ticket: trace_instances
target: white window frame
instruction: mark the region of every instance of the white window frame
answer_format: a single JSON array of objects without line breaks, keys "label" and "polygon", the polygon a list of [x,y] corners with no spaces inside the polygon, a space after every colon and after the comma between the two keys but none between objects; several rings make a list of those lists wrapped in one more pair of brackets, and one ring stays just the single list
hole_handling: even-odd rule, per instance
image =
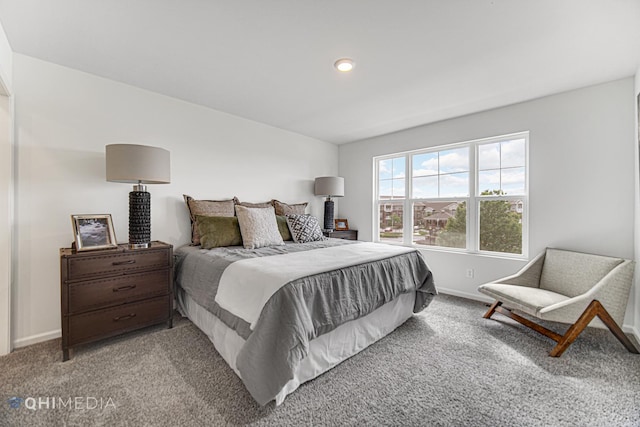
[{"label": "white window frame", "polygon": [[[424,250],[430,250],[460,253],[467,253],[509,258],[528,259],[529,237],[529,131],[515,133],[449,144],[373,157],[374,184],[373,205],[373,238],[374,242],[417,247]],[[411,198],[413,190],[412,186],[413,180],[412,155],[438,152],[461,147],[469,147],[469,197]],[[523,194],[513,195],[480,196],[477,178],[479,174],[478,155],[479,146],[514,139],[525,139],[525,188]],[[413,205],[417,202],[445,202],[467,202],[466,235],[466,249],[437,246],[417,245],[413,243]],[[518,201],[523,202],[522,219],[522,254],[514,254],[480,250],[479,231],[480,217],[479,212],[480,202],[493,200]],[[379,165],[381,160],[405,157],[405,199],[379,199]],[[403,239],[402,243],[396,243],[380,240],[380,209],[391,203],[397,203],[403,205]]]}]

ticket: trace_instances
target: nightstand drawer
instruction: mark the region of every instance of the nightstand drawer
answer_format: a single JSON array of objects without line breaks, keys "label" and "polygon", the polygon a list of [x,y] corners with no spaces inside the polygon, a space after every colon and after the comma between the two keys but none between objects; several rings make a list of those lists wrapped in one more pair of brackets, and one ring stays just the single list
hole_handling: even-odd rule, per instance
[{"label": "nightstand drawer", "polygon": [[326,231],[322,233],[327,237],[347,240],[357,240],[358,236],[358,231],[356,230],[350,229],[352,230],[335,230],[328,232]]},{"label": "nightstand drawer", "polygon": [[70,314],[91,310],[168,294],[171,281],[171,269],[166,269],[100,279],[77,282],[69,285],[69,301],[68,310]]},{"label": "nightstand drawer", "polygon": [[116,252],[112,254],[102,254],[94,256],[82,256],[74,257],[68,260],[68,280],[74,280],[101,275],[110,275],[121,274],[149,268],[155,268],[170,267],[171,263],[170,256],[170,251],[164,250],[146,250],[144,251],[138,251]]},{"label": "nightstand drawer", "polygon": [[103,338],[157,323],[169,319],[170,313],[170,300],[165,296],[139,302],[126,304],[115,307],[69,316],[68,346]]}]

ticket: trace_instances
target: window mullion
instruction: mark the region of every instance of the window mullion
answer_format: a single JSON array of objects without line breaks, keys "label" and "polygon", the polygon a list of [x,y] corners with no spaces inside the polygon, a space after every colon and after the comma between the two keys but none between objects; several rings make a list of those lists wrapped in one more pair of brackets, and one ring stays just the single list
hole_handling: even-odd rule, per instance
[{"label": "window mullion", "polygon": [[412,168],[411,155],[407,154],[405,156],[405,191],[403,229],[403,241],[405,245],[411,245],[413,242],[413,224],[412,193],[413,170]]},{"label": "window mullion", "polygon": [[477,151],[477,144],[469,145],[469,196],[467,204],[467,251],[476,252],[479,246],[479,240],[478,231],[479,225],[477,222],[477,204],[476,200],[477,188],[477,176],[478,172]]},{"label": "window mullion", "polygon": [[380,197],[380,161],[374,158],[374,200],[375,210],[373,214],[373,219],[372,223],[373,227],[372,232],[372,242],[380,242],[380,212],[382,200],[381,202]]}]

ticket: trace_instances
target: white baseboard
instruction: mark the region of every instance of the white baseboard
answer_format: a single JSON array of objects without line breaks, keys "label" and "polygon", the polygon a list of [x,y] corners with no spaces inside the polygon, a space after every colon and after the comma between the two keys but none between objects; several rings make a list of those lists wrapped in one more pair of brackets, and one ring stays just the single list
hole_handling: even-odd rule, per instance
[{"label": "white baseboard", "polygon": [[61,337],[61,329],[34,335],[27,337],[18,339],[13,342],[13,348],[19,348],[46,341],[54,339]]},{"label": "white baseboard", "polygon": [[442,287],[438,286],[437,289],[439,293],[456,296],[468,299],[489,303],[493,303],[491,302],[495,301],[491,298],[478,293],[471,293]]},{"label": "white baseboard", "polygon": [[[481,294],[475,294],[457,290],[439,287],[437,288],[439,292],[445,294],[456,296],[464,298],[483,302],[488,303],[492,303],[494,300]],[[637,342],[640,343],[640,334],[638,328],[631,325],[624,324],[622,328],[624,332],[633,335]]]},{"label": "white baseboard", "polygon": [[631,326],[627,325],[623,325],[622,330],[623,328],[623,331],[632,335],[633,335],[637,343],[640,343],[640,334],[638,328]]}]

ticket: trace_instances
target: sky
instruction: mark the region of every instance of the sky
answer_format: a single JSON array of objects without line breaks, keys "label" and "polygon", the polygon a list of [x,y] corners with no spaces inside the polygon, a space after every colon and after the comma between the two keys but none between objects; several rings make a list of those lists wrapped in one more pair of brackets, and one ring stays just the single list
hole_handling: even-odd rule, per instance
[{"label": "sky", "polygon": [[[412,198],[465,197],[470,196],[470,176],[471,166],[470,147],[461,147],[432,152],[410,155],[412,186]],[[515,139],[478,145],[478,192],[489,190],[501,190],[508,195],[525,194],[525,139]],[[405,197],[406,168],[405,156],[379,161],[379,194],[382,196]]]}]

